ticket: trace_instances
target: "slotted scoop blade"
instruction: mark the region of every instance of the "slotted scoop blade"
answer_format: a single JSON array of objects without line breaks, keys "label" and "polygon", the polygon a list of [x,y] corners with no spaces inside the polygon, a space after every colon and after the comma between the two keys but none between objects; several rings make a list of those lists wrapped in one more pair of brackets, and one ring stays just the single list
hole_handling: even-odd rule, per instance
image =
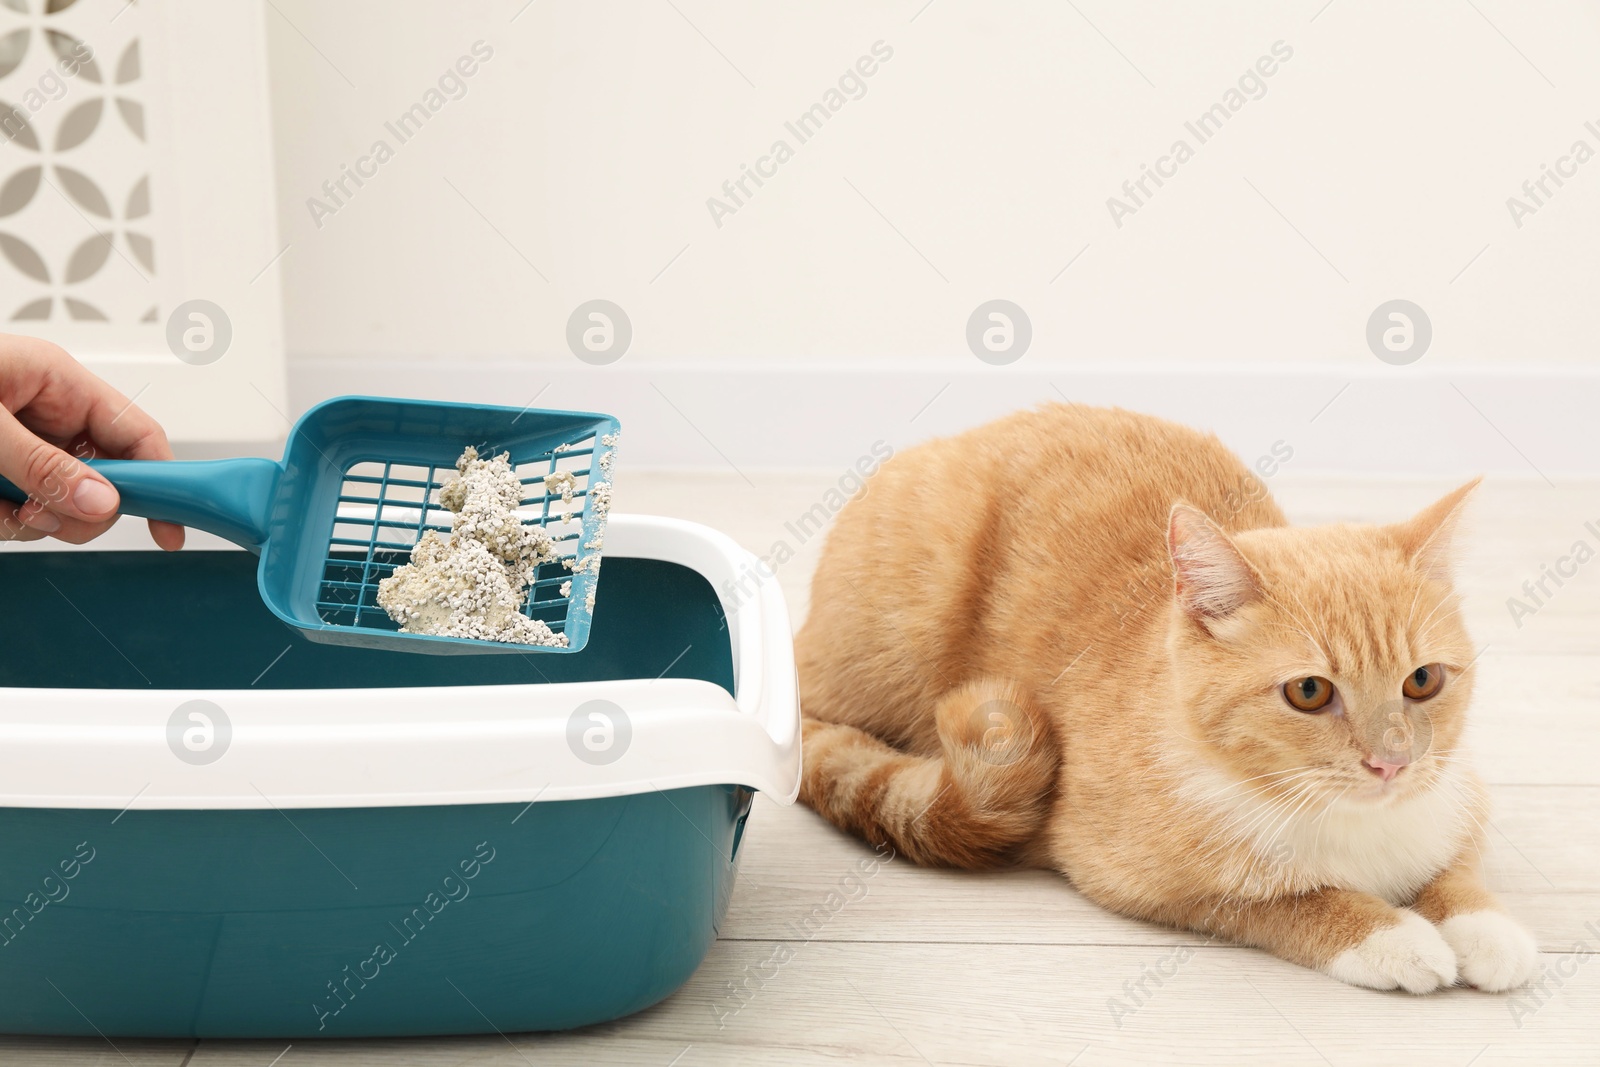
[{"label": "slotted scoop blade", "polygon": [[[89,461],[121,493],[121,512],[205,530],[259,552],[258,585],[263,601],[280,619],[313,641],[427,654],[566,653],[580,651],[587,639],[607,509],[591,490],[609,481],[619,422],[603,414],[352,396],[325,401],[306,412],[291,431],[282,463],[256,458],[209,461]],[[505,451],[525,490],[519,515],[550,533],[560,558],[540,565],[523,612],[567,637],[565,648],[404,633],[376,601],[378,582],[408,561],[411,547],[427,529],[448,533],[452,514],[439,505],[439,489],[457,476],[455,463],[469,444],[486,460]],[[558,470],[573,474],[572,502],[544,493],[542,477]],[[19,502],[25,494],[0,479],[0,496]]]}]

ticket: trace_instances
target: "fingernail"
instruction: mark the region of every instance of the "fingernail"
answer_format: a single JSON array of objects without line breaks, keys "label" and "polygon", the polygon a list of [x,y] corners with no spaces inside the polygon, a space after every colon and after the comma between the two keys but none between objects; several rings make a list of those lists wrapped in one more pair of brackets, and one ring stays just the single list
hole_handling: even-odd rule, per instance
[{"label": "fingernail", "polygon": [[45,533],[53,533],[61,529],[61,523],[59,518],[49,511],[42,508],[21,519],[24,524],[30,528]]},{"label": "fingernail", "polygon": [[98,516],[108,514],[114,511],[118,504],[118,497],[114,489],[105,483],[93,478],[82,478],[73,493],[73,504],[85,514]]}]

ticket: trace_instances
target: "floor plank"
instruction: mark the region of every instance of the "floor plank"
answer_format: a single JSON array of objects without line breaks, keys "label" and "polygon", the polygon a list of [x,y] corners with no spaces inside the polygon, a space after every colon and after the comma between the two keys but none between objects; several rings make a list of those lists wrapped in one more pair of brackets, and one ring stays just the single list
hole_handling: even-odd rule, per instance
[{"label": "floor plank", "polygon": [[0,1062],[9,1067],[183,1067],[198,1044],[194,1040],[171,1041],[153,1041],[133,1039],[67,1039],[43,1037],[0,1036]]}]

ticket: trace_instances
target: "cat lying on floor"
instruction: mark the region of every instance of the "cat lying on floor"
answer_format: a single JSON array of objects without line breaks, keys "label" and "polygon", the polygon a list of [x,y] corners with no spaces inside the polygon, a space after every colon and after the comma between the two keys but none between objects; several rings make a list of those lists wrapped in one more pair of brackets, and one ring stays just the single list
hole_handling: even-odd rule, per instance
[{"label": "cat lying on floor", "polygon": [[1472,688],[1475,651],[1463,626],[1448,567],[1452,535],[1473,481],[1398,525],[1291,528],[1259,479],[1213,436],[1125,411],[1053,404],[909,450],[889,461],[836,519],[815,575],[809,618],[796,640],[805,731],[802,799],[834,823],[925,864],[977,868],[1022,865],[1057,869],[1094,902],[1123,914],[1256,946],[1354,985],[1425,993],[1458,981],[1495,992],[1524,984],[1537,967],[1536,943],[1483,886],[1478,868],[1487,792],[1458,749]]}]

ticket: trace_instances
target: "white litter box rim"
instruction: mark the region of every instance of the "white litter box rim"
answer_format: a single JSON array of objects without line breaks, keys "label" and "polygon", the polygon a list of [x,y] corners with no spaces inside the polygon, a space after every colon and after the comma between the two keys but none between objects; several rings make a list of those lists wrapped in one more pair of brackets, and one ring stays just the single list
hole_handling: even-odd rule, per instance
[{"label": "white litter box rim", "polygon": [[[700,524],[662,517],[613,514],[607,531],[606,558],[641,557],[676,563],[700,572],[716,591],[728,620],[736,694],[708,681],[669,678],[551,684],[369,689],[88,690],[0,687],[0,807],[110,809],[291,809],[539,802],[620,796],[711,784],[747,785],[787,804],[799,793],[800,718],[791,632],[784,598],[770,572],[728,536]],[[228,743],[221,757],[202,766],[183,761],[168,744],[168,724],[180,704],[210,700],[227,716]],[[582,740],[569,744],[569,724],[604,727],[578,710],[595,699],[621,707],[632,735],[608,762],[587,762]]]}]

